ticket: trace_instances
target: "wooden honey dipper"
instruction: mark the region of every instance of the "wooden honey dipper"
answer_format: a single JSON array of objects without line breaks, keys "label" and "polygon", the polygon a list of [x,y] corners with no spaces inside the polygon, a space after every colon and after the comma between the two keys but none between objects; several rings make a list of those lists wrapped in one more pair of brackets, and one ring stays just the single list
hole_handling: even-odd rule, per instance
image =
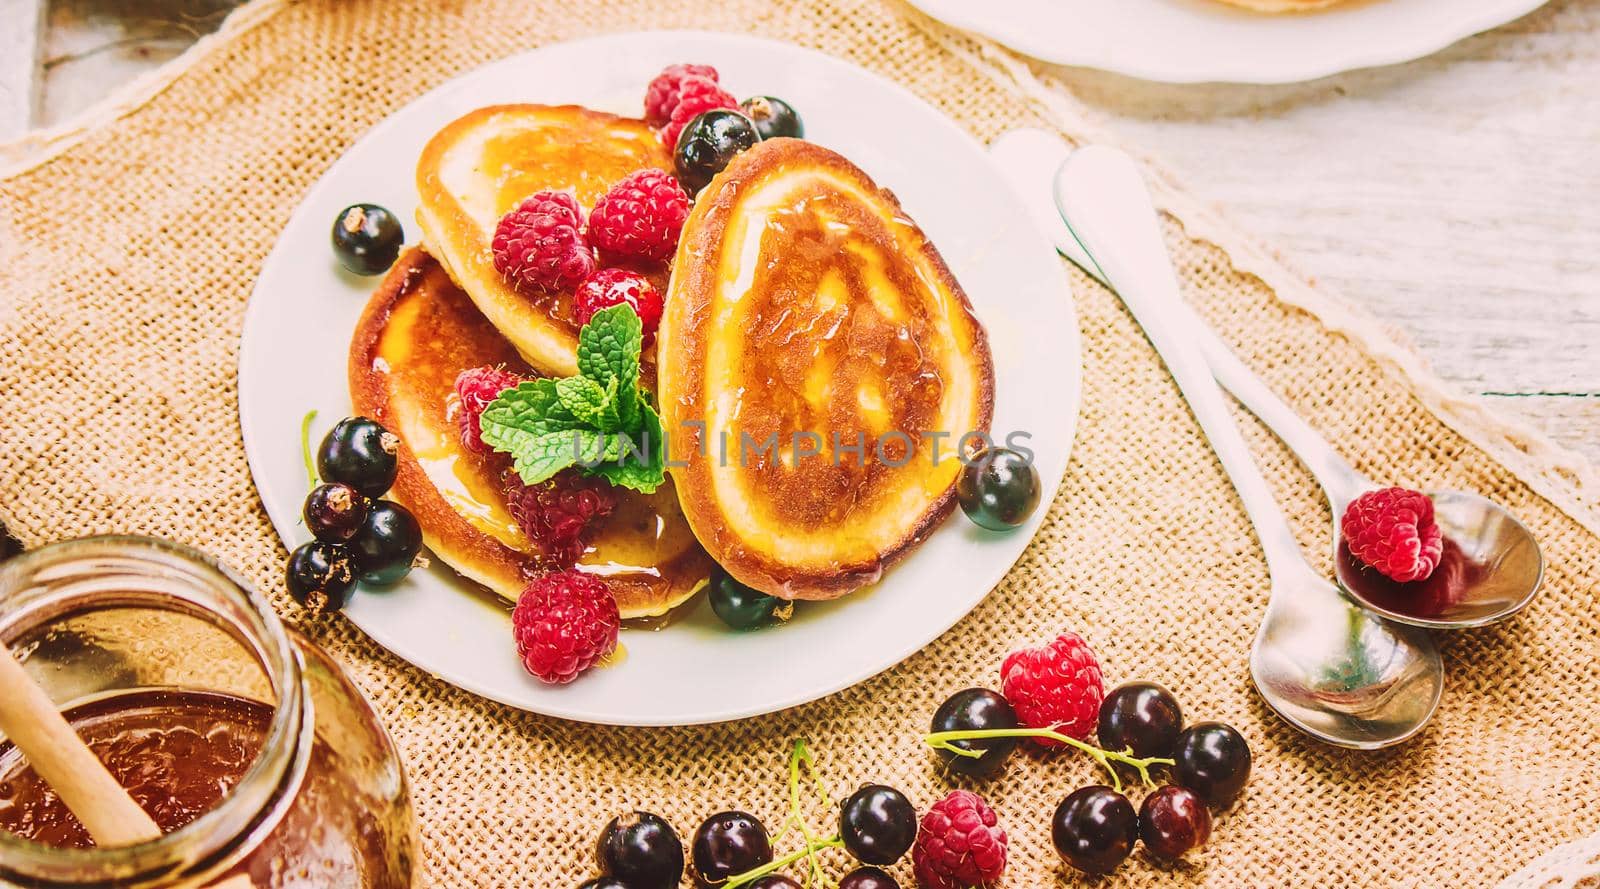
[{"label": "wooden honey dipper", "polygon": [[[157,839],[163,835],[158,825],[127,792],[66,720],[44,691],[29,676],[7,646],[0,645],[0,731],[9,739],[82,824],[99,847],[127,846]],[[248,875],[240,874],[211,885],[211,889],[255,889]]]}]

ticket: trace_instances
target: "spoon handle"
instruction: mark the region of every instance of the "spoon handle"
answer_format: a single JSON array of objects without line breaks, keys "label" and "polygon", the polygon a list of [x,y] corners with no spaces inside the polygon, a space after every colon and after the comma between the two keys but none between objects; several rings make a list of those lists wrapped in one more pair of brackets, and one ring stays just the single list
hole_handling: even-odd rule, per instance
[{"label": "spoon handle", "polygon": [[1345,506],[1374,485],[1336,451],[1321,434],[1301,417],[1236,356],[1190,306],[1182,304],[1186,328],[1199,347],[1216,380],[1280,439],[1299,459],[1318,481],[1334,509],[1336,520]]},{"label": "spoon handle", "polygon": [[[1374,485],[1354,469],[1327,441],[1251,371],[1184,300],[1178,300],[1171,308],[1185,313],[1183,325],[1191,341],[1198,345],[1217,381],[1280,438],[1315,476],[1338,515],[1346,504]],[[1037,216],[1041,226],[1061,254],[1088,273],[1110,286],[1079,242],[1064,225],[1051,198],[1038,188],[1039,183],[1053,176],[1070,152],[1057,136],[1035,129],[1024,128],[1004,133],[993,142],[989,151],[1001,173],[1013,184],[1018,195]]]},{"label": "spoon handle", "polygon": [[1232,479],[1258,535],[1272,573],[1280,577],[1292,567],[1288,559],[1303,562],[1298,545],[1230,413],[1202,353],[1192,341],[1193,333],[1181,299],[1177,280],[1160,231],[1155,210],[1141,173],[1128,155],[1104,146],[1091,146],[1075,151],[1057,173],[1053,187],[1057,210],[1104,279],[1110,282],[1161,356],[1224,467]]}]

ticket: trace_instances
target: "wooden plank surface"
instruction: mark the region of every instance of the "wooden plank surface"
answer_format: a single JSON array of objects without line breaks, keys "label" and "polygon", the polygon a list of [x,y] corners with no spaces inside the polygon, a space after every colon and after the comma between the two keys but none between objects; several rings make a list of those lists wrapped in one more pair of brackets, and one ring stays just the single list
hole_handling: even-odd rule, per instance
[{"label": "wooden plank surface", "polygon": [[1090,70],[1054,69],[1073,91],[1109,118],[1113,128],[1166,162],[1186,186],[1282,253],[1290,264],[1403,329],[1442,377],[1506,410],[1528,418],[1548,434],[1600,461],[1600,0],[1556,0],[1519,22],[1466,41],[1426,60],[1284,87],[1155,85]]},{"label": "wooden plank surface", "polygon": [[47,0],[34,0],[47,8],[40,71],[43,81],[35,124],[55,125],[104,97],[107,93],[156,66],[175,58],[202,36],[215,30],[227,13],[239,4],[234,0]]},{"label": "wooden plank surface", "polygon": [[[1600,0],[1555,0],[1529,17],[1417,62],[1284,87],[1159,85],[1088,70],[1058,69],[1057,74],[1133,142],[1164,159],[1193,191],[1284,254],[1289,263],[1392,322],[1407,334],[1444,378],[1600,460]],[[233,0],[54,0],[48,18],[39,124],[65,120],[118,85],[176,54],[219,22]],[[0,78],[0,96],[32,89],[9,67]]]},{"label": "wooden plank surface", "polygon": [[39,43],[43,34],[43,19],[45,0],[0,0],[0,141],[14,139],[27,132],[32,124],[36,108],[38,88]]}]

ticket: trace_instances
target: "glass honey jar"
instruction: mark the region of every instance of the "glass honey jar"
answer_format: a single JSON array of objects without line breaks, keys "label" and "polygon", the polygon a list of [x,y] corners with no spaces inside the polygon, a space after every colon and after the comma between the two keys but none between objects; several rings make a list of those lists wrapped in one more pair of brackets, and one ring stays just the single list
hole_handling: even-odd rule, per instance
[{"label": "glass honey jar", "polygon": [[264,597],[215,561],[186,547],[147,538],[99,537],[52,544],[0,564],[0,641],[8,646],[104,764],[162,829],[162,838],[133,846],[97,849],[79,823],[16,750],[0,736],[0,887],[167,889],[207,886],[244,876],[255,889],[357,887],[361,889],[405,889],[417,879],[416,843],[408,786],[400,759],[369,705],[326,653],[281,623]]}]

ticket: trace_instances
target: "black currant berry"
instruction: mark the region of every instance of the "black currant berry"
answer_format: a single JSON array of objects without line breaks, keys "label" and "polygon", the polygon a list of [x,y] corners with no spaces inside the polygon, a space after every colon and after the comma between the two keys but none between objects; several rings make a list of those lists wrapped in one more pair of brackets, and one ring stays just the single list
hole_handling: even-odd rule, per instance
[{"label": "black currant berry", "polygon": [[1104,874],[1115,870],[1131,853],[1138,838],[1138,818],[1132,805],[1125,796],[1104,785],[1093,785],[1074,792],[1059,805],[1052,820],[1052,842],[1059,856],[1070,866],[1089,874]]},{"label": "black currant berry", "polygon": [[740,110],[752,121],[759,136],[763,140],[778,137],[802,138],[804,134],[803,122],[793,107],[784,100],[770,96],[757,96],[746,100],[740,106]]},{"label": "black currant berry", "polygon": [[962,469],[957,482],[957,497],[962,509],[974,523],[991,530],[1009,530],[1025,522],[1038,506],[1041,495],[1041,484],[1038,472],[1030,459],[1012,449],[996,447],[983,450],[972,457]]},{"label": "black currant berry", "polygon": [[899,883],[891,876],[879,868],[870,866],[864,866],[851,871],[842,878],[838,885],[838,889],[900,889]]},{"label": "black currant berry", "polygon": [[1151,854],[1158,858],[1169,860],[1175,859],[1207,842],[1212,828],[1212,817],[1203,800],[1186,788],[1175,786],[1164,786],[1146,796],[1140,807],[1139,816],[1140,837]]},{"label": "black currant berry", "polygon": [[397,475],[399,439],[376,422],[363,416],[343,419],[331,429],[319,445],[316,461],[319,473],[324,482],[339,482],[349,485],[367,497],[379,498],[390,489]]},{"label": "black currant berry", "polygon": [[1201,722],[1188,727],[1179,736],[1172,753],[1174,761],[1173,776],[1177,784],[1192,791],[1212,807],[1223,807],[1236,796],[1248,780],[1252,762],[1251,752],[1243,736],[1232,727],[1220,722]]},{"label": "black currant berry", "polygon": [[752,815],[739,811],[726,811],[707,818],[695,832],[691,852],[693,873],[701,886],[710,886],[724,881],[729,877],[768,864],[773,858],[770,837],[761,822]]},{"label": "black currant berry", "polygon": [[803,889],[800,885],[790,878],[780,874],[769,874],[747,884],[750,889]]},{"label": "black currant berry", "polygon": [[404,241],[404,233],[400,221],[388,209],[372,204],[357,204],[346,208],[337,215],[332,231],[333,248],[340,262],[346,269],[356,274],[366,276],[381,274],[395,262]]},{"label": "black currant berry", "polygon": [[370,501],[352,487],[342,483],[335,482],[320,485],[312,490],[303,504],[303,519],[306,526],[317,539],[330,542],[344,542],[350,540],[360,528],[368,513]]},{"label": "black currant berry", "polygon": [[355,584],[355,573],[350,552],[344,545],[322,541],[312,541],[298,547],[291,553],[286,566],[286,583],[291,596],[315,615],[340,610],[347,604]]},{"label": "black currant berry", "polygon": [[597,860],[605,873],[618,879],[632,889],[671,889],[678,886],[684,868],[685,858],[682,842],[669,823],[657,815],[640,811],[635,811],[613,818],[604,829],[597,844]]},{"label": "black currant berry", "polygon": [[1130,750],[1134,756],[1142,758],[1170,756],[1183,725],[1180,707],[1175,697],[1165,687],[1153,682],[1128,682],[1111,691],[1101,703],[1098,720],[1098,737],[1103,748],[1114,751]]},{"label": "black currant berry", "polygon": [[712,610],[720,620],[731,628],[739,630],[752,630],[787,619],[793,612],[794,603],[764,594],[740,583],[720,568],[712,576],[708,597]]},{"label": "black currant berry", "polygon": [[713,109],[693,118],[680,133],[674,150],[675,168],[679,182],[692,194],[697,193],[730,163],[737,154],[754,146],[761,139],[755,126],[743,113],[729,109]]},{"label": "black currant berry", "polygon": [[608,875],[604,875],[585,881],[577,889],[632,889],[631,885]]},{"label": "black currant berry", "polygon": [[406,508],[390,501],[377,501],[372,504],[362,525],[348,545],[361,582],[380,586],[396,583],[409,573],[424,542],[419,523]]},{"label": "black currant berry", "polygon": [[850,854],[863,864],[888,865],[899,860],[910,848],[916,836],[918,824],[917,814],[910,800],[900,791],[884,785],[866,785],[850,796],[841,806],[839,834]]},{"label": "black currant berry", "polygon": [[[998,693],[984,688],[972,688],[955,693],[939,707],[932,720],[931,733],[942,732],[1017,728],[1019,724],[1014,708]],[[988,777],[998,772],[1019,743],[1018,738],[997,738],[993,739],[955,741],[952,745],[963,749],[982,751],[982,755],[977,758],[962,756],[941,749],[936,753],[953,772],[973,777]]]}]

